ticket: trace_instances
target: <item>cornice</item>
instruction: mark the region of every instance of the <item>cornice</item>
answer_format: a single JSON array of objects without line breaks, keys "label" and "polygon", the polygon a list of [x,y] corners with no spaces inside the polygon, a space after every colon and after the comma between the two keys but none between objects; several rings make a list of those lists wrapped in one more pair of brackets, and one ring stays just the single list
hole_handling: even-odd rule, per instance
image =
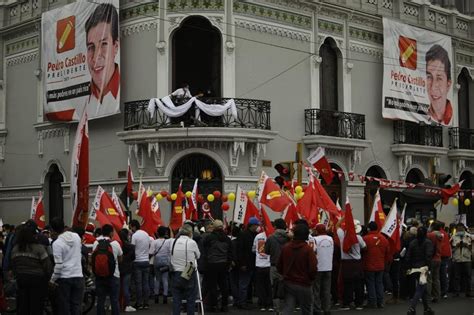
[{"label": "cornice", "polygon": [[157,30],[158,26],[158,21],[155,19],[146,18],[141,20],[121,26],[120,30],[122,38],[123,37],[125,37],[145,31]]},{"label": "cornice", "polygon": [[236,18],[235,21],[236,26],[252,31],[258,31],[256,32],[266,33],[278,36],[285,37],[292,39],[304,41],[308,42],[311,41],[311,32],[303,32],[292,29],[277,26],[263,23],[252,20],[249,20],[240,18]]},{"label": "cornice", "polygon": [[349,46],[351,51],[365,54],[373,56],[378,58],[381,59],[383,58],[383,47],[381,46],[376,46],[368,45],[364,43],[354,41],[350,41]]},{"label": "cornice", "polygon": [[36,48],[35,50],[24,53],[10,57],[6,57],[6,65],[8,66],[12,66],[16,65],[30,62],[38,58],[38,51]]}]

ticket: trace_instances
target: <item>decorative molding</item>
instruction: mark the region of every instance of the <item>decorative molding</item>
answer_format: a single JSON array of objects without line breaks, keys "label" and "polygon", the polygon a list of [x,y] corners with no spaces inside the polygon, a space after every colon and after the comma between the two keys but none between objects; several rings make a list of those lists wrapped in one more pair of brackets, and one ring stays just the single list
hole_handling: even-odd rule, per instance
[{"label": "decorative molding", "polygon": [[251,144],[250,144],[249,165],[249,171],[252,176],[255,176],[257,171],[258,161],[260,156],[260,152],[262,151],[264,157],[266,154],[266,144],[262,143],[253,143]]},{"label": "decorative molding", "polygon": [[393,9],[393,0],[382,0],[382,7],[386,9],[391,10]]},{"label": "decorative molding", "polygon": [[474,66],[474,55],[469,55],[461,53],[456,53],[456,63],[458,64],[462,64]]},{"label": "decorative molding", "polygon": [[383,28],[382,22],[380,19],[354,14],[352,16],[351,14],[349,21],[355,24],[360,25],[365,27],[369,27],[378,30],[382,30]]},{"label": "decorative molding", "polygon": [[447,25],[447,19],[448,19],[447,15],[439,14],[438,13],[438,17],[437,22],[442,25]]},{"label": "decorative molding", "polygon": [[428,21],[433,22],[433,24],[436,20],[436,13],[434,11],[430,10],[428,12]]},{"label": "decorative molding", "polygon": [[43,156],[44,140],[47,139],[59,138],[62,137],[64,146],[64,153],[69,154],[69,136],[70,130],[69,125],[61,126],[62,127],[53,128],[41,129],[37,130],[38,150],[38,154],[41,158]]},{"label": "decorative molding", "polygon": [[219,29],[221,33],[224,33],[223,21],[223,17],[221,16],[207,16],[207,17],[210,22],[215,28]]},{"label": "decorative molding", "polygon": [[16,54],[38,48],[39,46],[39,36],[36,36],[27,38],[18,41],[12,42],[10,42],[5,45],[5,55],[7,56]]},{"label": "decorative molding", "polygon": [[383,43],[383,34],[364,29],[354,27],[350,26],[352,27],[349,27],[349,36],[360,41],[368,42],[377,44],[378,45],[382,45]]},{"label": "decorative molding", "polygon": [[0,161],[4,161],[5,159],[5,149],[7,133],[9,133],[5,130],[1,130],[0,133]]},{"label": "decorative molding", "polygon": [[341,20],[345,20],[349,17],[348,13],[347,13],[342,10],[340,10],[334,9],[328,6],[320,6],[319,10],[319,14],[323,16],[325,16],[336,19]]},{"label": "decorative molding", "polygon": [[164,41],[158,41],[160,42],[156,43],[156,47],[159,52],[163,55],[166,51],[167,43]]},{"label": "decorative molding", "polygon": [[226,41],[225,46],[226,46],[226,50],[228,54],[232,54],[234,52],[235,48],[235,43],[231,41]]},{"label": "decorative molding", "polygon": [[311,58],[312,63],[314,64],[315,68],[319,68],[319,67],[322,62],[322,57],[318,55],[312,55]]},{"label": "decorative molding", "polygon": [[240,18],[235,20],[236,26],[250,30],[274,35],[308,42],[311,41],[311,33],[302,32],[276,26],[248,20],[240,19]]},{"label": "decorative molding", "polygon": [[163,176],[164,170],[165,155],[165,151],[162,144],[158,143],[159,142],[155,142],[153,143],[148,143],[148,153],[150,158],[153,152],[153,156],[154,162],[156,172],[157,172],[158,176]]},{"label": "decorative molding", "polygon": [[456,29],[457,29],[463,32],[467,32],[469,29],[468,21],[457,19],[456,20]]},{"label": "decorative molding", "polygon": [[234,15],[244,15],[256,18],[260,20],[266,20],[277,23],[286,24],[296,28],[300,28],[308,30],[312,30],[312,16],[303,15],[293,12],[283,10],[260,5],[258,4],[234,0],[233,5]]},{"label": "decorative molding", "polygon": [[326,20],[318,19],[318,29],[323,31],[324,32],[329,33],[336,34],[339,36],[344,36],[343,31],[344,33],[344,25],[342,24]]},{"label": "decorative molding", "polygon": [[229,143],[229,149],[228,147],[229,155],[229,160],[230,172],[231,176],[236,174],[238,170],[239,160],[240,154],[244,155],[245,153],[245,142],[243,141],[234,141],[233,143]]},{"label": "decorative molding", "polygon": [[146,19],[148,20],[138,22],[136,23],[123,26],[120,27],[121,37],[125,37],[145,31],[157,30],[158,26],[158,22],[155,20],[150,20]]},{"label": "decorative molding", "polygon": [[130,156],[132,152],[136,160],[140,176],[144,176],[145,166],[145,157],[144,148],[142,144],[134,143],[136,144],[133,144],[129,145],[129,156]]},{"label": "decorative molding", "polygon": [[5,42],[9,42],[19,38],[24,39],[22,38],[28,37],[32,37],[32,35],[34,35],[38,36],[40,27],[38,24],[40,23],[29,23],[24,26],[14,30],[6,34],[4,38]]},{"label": "decorative molding", "polygon": [[155,15],[158,16],[159,12],[159,4],[156,2],[152,2],[150,3],[141,4],[134,6],[130,7],[121,9],[120,12],[120,20],[121,22],[133,19],[141,18],[144,16],[151,16]]},{"label": "decorative molding", "polygon": [[384,58],[383,57],[383,47],[371,46],[359,42],[355,42],[351,41],[349,47],[350,45],[350,51],[352,51],[369,55],[374,56],[380,59]]},{"label": "decorative molding", "polygon": [[419,8],[416,6],[406,3],[404,3],[403,6],[403,11],[405,14],[406,15],[414,17],[418,17],[419,15]]},{"label": "decorative molding", "polygon": [[167,8],[168,12],[184,12],[203,11],[220,12],[224,11],[224,0],[167,0]]},{"label": "decorative molding", "polygon": [[16,55],[11,57],[7,57],[6,60],[6,65],[9,66],[13,66],[25,63],[29,63],[38,58],[38,50],[34,50],[20,55]]}]

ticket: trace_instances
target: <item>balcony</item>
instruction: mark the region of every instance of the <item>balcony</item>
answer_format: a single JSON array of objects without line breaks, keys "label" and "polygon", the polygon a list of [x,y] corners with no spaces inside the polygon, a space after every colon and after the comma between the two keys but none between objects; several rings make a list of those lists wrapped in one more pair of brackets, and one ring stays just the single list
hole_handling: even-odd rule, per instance
[{"label": "balcony", "polygon": [[465,169],[467,165],[465,164],[474,163],[474,129],[460,128],[456,127],[449,129],[449,149],[448,156],[453,162],[453,177],[458,180],[460,176]]},{"label": "balcony", "polygon": [[439,126],[423,125],[405,121],[398,120],[394,122],[394,144],[407,144],[427,146],[438,147],[443,147],[443,129]]}]

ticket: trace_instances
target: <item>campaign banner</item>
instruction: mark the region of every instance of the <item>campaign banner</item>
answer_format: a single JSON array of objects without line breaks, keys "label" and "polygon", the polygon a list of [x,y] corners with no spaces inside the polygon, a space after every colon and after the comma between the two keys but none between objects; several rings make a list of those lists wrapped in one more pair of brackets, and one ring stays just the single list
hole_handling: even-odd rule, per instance
[{"label": "campaign banner", "polygon": [[382,112],[384,118],[405,120],[419,123],[438,124],[448,126],[452,124],[454,108],[451,103],[453,96],[452,61],[453,59],[451,37],[432,32],[388,19],[383,17],[384,37],[384,60]]},{"label": "campaign banner", "polygon": [[119,19],[118,15],[119,5],[119,0],[98,0],[94,1],[78,1],[54,10],[42,13],[42,67],[44,94],[43,100],[45,116],[50,121],[62,121],[79,120],[83,111],[87,110],[88,118],[93,119],[108,116],[119,113],[120,95],[120,56]]}]

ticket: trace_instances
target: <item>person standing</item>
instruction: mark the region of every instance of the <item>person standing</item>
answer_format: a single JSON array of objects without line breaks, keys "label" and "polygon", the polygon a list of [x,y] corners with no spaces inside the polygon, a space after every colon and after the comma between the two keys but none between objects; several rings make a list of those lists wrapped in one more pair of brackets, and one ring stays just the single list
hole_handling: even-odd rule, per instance
[{"label": "person standing", "polygon": [[283,315],[293,314],[296,303],[300,306],[302,315],[311,315],[313,302],[312,285],[317,273],[317,260],[313,250],[306,242],[309,235],[309,230],[307,226],[302,224],[297,224],[293,230],[293,240],[288,243],[283,247],[278,261],[277,268],[278,272],[283,276],[285,288],[285,295],[283,311]]},{"label": "person standing", "polygon": [[34,237],[34,230],[22,224],[17,230],[16,243],[12,249],[11,258],[11,267],[17,281],[17,314],[22,315],[39,314],[43,313],[45,299],[46,299],[48,287],[48,281],[52,272],[52,266],[47,252],[44,246],[37,243]]},{"label": "person standing", "polygon": [[326,226],[323,224],[317,224],[315,228],[316,234],[314,238],[315,242],[315,249],[318,263],[317,267],[318,271],[316,276],[316,280],[314,284],[314,301],[315,313],[318,314],[329,315],[331,306],[331,280],[333,264],[334,244],[333,238],[327,235]]},{"label": "person standing", "polygon": [[81,240],[78,234],[69,231],[65,231],[65,225],[61,218],[53,218],[50,223],[52,230],[59,236],[52,244],[55,267],[50,281],[58,285],[57,291],[62,293],[57,295],[57,303],[58,313],[62,315],[80,315],[82,312],[82,299],[85,286],[81,263]]},{"label": "person standing", "polygon": [[130,288],[131,278],[133,271],[133,262],[135,259],[135,246],[131,244],[129,239],[130,233],[128,229],[122,229],[119,234],[120,239],[122,243],[122,250],[123,252],[122,259],[119,263],[119,267],[121,283],[121,286],[123,294],[124,312],[134,312],[137,310],[130,304]]},{"label": "person standing", "polygon": [[168,279],[169,275],[169,269],[171,261],[171,245],[173,240],[168,238],[169,229],[164,226],[160,226],[157,231],[158,238],[152,241],[150,248],[150,256],[154,256],[155,281],[154,285],[155,303],[158,304],[159,302],[159,295],[161,286],[161,282],[163,285],[163,304],[167,304],[168,300],[167,300],[169,293]]},{"label": "person standing", "polygon": [[[193,230],[191,226],[185,223],[179,230],[179,237],[174,240],[171,249],[171,265],[173,270],[172,279],[173,310],[172,315],[180,315],[182,301],[186,299],[187,315],[194,315],[195,311],[196,289],[197,282],[196,271],[196,263],[200,256],[200,252],[197,243],[192,239],[193,235]],[[183,270],[187,274],[188,279],[182,278]]]},{"label": "person standing", "polygon": [[148,298],[149,300],[149,258],[150,238],[147,232],[140,229],[140,223],[136,220],[131,220],[130,226],[133,233],[131,242],[135,247],[135,260],[133,264],[134,276],[136,284],[136,309],[149,309]]},{"label": "person standing", "polygon": [[454,273],[454,285],[455,295],[458,296],[463,288],[467,298],[471,296],[471,280],[472,268],[471,264],[472,256],[472,236],[465,231],[465,227],[463,223],[458,223],[456,227],[457,231],[452,238],[453,253]]},{"label": "person standing", "polygon": [[449,234],[445,230],[445,223],[440,221],[440,232],[443,237],[441,241],[440,248],[441,259],[440,272],[440,276],[439,274],[440,279],[441,295],[444,298],[448,298],[447,294],[449,286],[449,278],[448,274],[449,266],[451,261],[452,253],[450,242],[450,238]]},{"label": "person standing", "polygon": [[389,242],[378,230],[376,222],[371,221],[368,225],[369,233],[362,238],[366,244],[366,251],[364,255],[364,270],[366,283],[368,294],[368,308],[384,308],[384,294],[383,277],[386,263],[388,263],[390,259]]},{"label": "person standing", "polygon": [[266,232],[258,233],[254,239],[252,250],[255,254],[255,272],[256,294],[258,299],[257,303],[260,311],[266,311],[268,310],[273,312],[272,290],[270,278],[270,256],[265,253],[265,244],[267,239]]},{"label": "person standing", "polygon": [[[113,258],[113,262],[114,268],[110,270],[111,274],[104,277],[99,276],[96,269],[95,271],[96,288],[97,300],[97,315],[105,315],[105,300],[108,295],[110,300],[112,315],[118,315],[120,312],[119,302],[120,280],[119,262],[121,261],[123,253],[119,243],[116,241],[111,241],[114,233],[114,228],[109,224],[102,225],[102,236],[98,237],[93,245],[92,251],[92,262],[93,268],[98,266],[99,257],[104,258],[104,257]],[[106,254],[112,250],[112,257]]]},{"label": "person standing", "polygon": [[441,296],[440,276],[441,256],[441,249],[443,236],[440,231],[441,225],[436,221],[432,223],[431,228],[432,231],[427,234],[427,236],[433,244],[433,255],[430,268],[432,282],[431,291],[431,297],[433,303],[437,303]]}]

